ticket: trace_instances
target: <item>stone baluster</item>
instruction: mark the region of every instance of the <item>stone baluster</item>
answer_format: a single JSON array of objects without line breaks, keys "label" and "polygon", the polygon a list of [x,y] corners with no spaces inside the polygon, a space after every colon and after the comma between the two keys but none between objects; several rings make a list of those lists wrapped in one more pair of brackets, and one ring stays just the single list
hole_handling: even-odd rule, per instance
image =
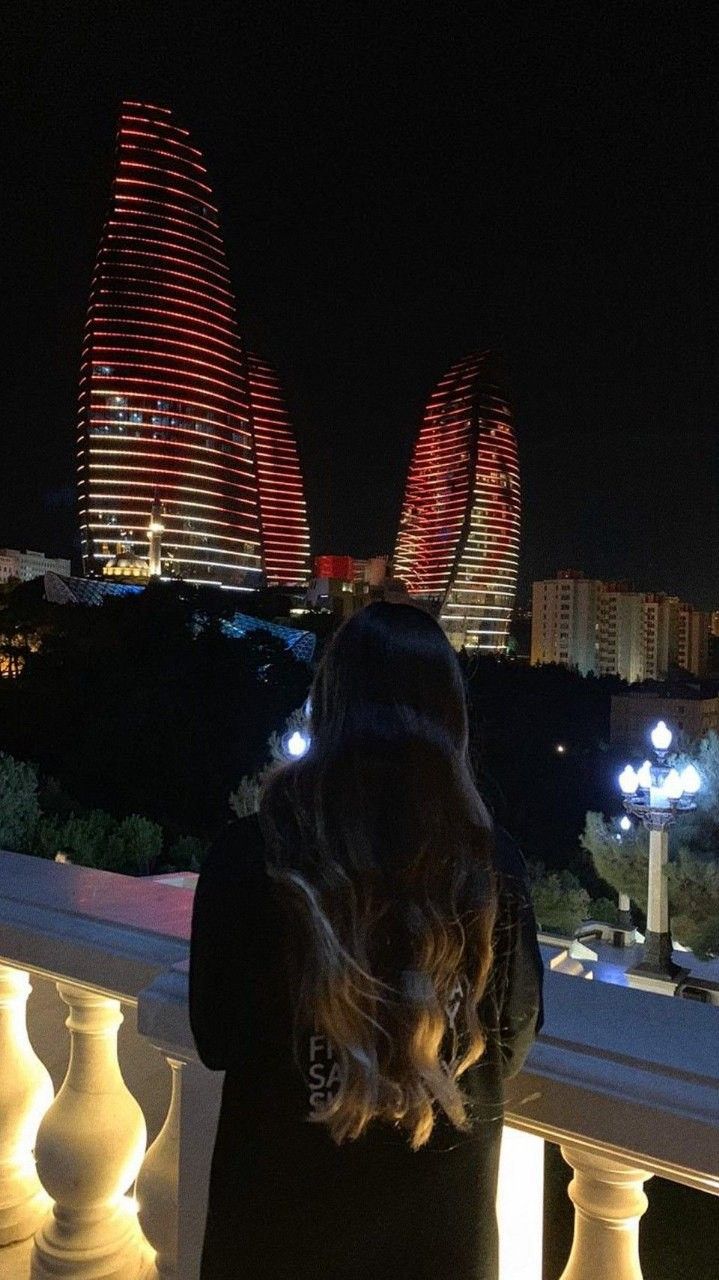
[{"label": "stone baluster", "polygon": [[181,962],[157,976],[148,988],[138,994],[137,1028],[168,1061],[172,1074],[172,1096],[165,1125],[146,1158],[136,1188],[140,1222],[148,1242],[156,1249],[155,1278],[193,1280],[199,1276],[207,1209],[210,1168],[222,1090],[223,1074],[207,1070],[198,1060],[188,1019],[188,961]]},{"label": "stone baluster", "polygon": [[49,1074],[34,1052],[27,1035],[26,1016],[27,999],[32,989],[27,972],[0,965],[0,1246],[27,1239],[33,1234],[47,1213],[50,1202],[37,1177],[33,1153],[38,1125],[53,1100],[53,1087]]},{"label": "stone baluster", "polygon": [[177,1273],[178,1231],[178,1210],[180,1155],[182,1073],[185,1064],[182,1060],[168,1056],[167,1061],[172,1073],[172,1091],[167,1116],[161,1130],[147,1152],[137,1179],[136,1194],[139,1221],[145,1237],[156,1253],[154,1275],[161,1280],[175,1280]]},{"label": "stone baluster", "polygon": [[561,1147],[563,1156],[575,1173],[567,1191],[575,1207],[574,1236],[569,1260],[560,1280],[633,1280],[642,1280],[639,1252],[639,1222],[649,1203],[642,1186],[651,1175],[645,1171],[624,1165],[597,1152],[571,1145]]},{"label": "stone baluster", "polygon": [[31,1267],[32,1280],[63,1277],[67,1280],[137,1280],[147,1261],[147,1248],[138,1227],[135,1202],[125,1194],[135,1181],[146,1147],[146,1128],[142,1111],[123,1081],[117,1057],[117,1033],[122,1020],[119,1001],[61,981],[56,988],[70,1010],[66,1023],[71,1035],[71,1055],[66,1079],[40,1125],[36,1143],[37,1170],[42,1184],[56,1203],[36,1236]]}]

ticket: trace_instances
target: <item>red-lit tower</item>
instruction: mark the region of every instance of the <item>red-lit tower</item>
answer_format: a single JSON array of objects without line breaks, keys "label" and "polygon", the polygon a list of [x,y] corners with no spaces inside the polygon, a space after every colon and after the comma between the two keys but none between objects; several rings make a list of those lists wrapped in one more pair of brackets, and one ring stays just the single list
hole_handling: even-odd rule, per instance
[{"label": "red-lit tower", "polygon": [[186,579],[246,588],[259,585],[262,569],[257,469],[252,432],[247,364],[237,327],[234,302],[216,208],[201,155],[167,109],[128,101],[122,105],[117,142],[117,165],[92,286],[82,359],[79,419],[79,503],[85,573],[100,573],[119,549],[130,556],[147,556],[148,528],[155,499],[161,504],[163,569]]},{"label": "red-lit tower", "polygon": [[310,578],[309,535],[303,482],[294,435],[275,370],[251,351],[248,355],[250,399],[258,483],[264,571],[267,585],[290,584],[306,584]]},{"label": "red-lit tower", "polygon": [[409,593],[432,603],[453,644],[498,652],[504,651],[516,591],[521,513],[518,456],[511,412],[503,391],[498,356],[486,350],[460,361],[445,375],[430,398],[412,455],[394,558],[395,575],[406,583]]}]

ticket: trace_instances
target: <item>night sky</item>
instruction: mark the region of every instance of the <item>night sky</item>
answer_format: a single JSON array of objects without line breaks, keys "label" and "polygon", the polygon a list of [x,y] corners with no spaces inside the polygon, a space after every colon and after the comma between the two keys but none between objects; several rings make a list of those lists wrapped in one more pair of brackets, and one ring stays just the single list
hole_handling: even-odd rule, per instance
[{"label": "night sky", "polygon": [[123,95],[171,106],[204,154],[220,210],[244,334],[277,367],[287,389],[306,476],[314,550],[366,554],[391,549],[411,445],[427,396],[448,365],[485,343],[502,342],[510,372],[524,488],[522,585],[569,564],[719,607],[719,419],[717,220],[717,76],[710,4],[570,4],[551,26],[544,6],[372,2],[195,4],[104,0],[43,4],[14,2],[3,9],[12,100],[1,131],[7,154],[4,309],[11,333],[3,369],[0,544],[65,553],[77,548],[74,483],[77,372],[88,290],[112,175],[116,113]]}]

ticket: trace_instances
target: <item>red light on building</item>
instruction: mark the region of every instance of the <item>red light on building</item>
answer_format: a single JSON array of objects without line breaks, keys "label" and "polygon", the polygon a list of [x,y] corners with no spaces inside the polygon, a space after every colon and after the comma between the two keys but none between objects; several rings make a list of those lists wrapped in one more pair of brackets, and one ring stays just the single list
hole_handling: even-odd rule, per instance
[{"label": "red light on building", "polygon": [[314,558],[314,574],[315,578],[330,579],[349,582],[354,581],[354,563],[353,558],[349,556],[321,555]]},{"label": "red light on building", "polygon": [[510,410],[502,390],[497,357],[493,352],[483,352],[460,361],[446,374],[430,398],[412,456],[403,505],[394,559],[395,575],[405,583],[410,594],[433,602],[451,641],[457,645],[503,652],[516,592],[520,526],[520,483],[517,448]]},{"label": "red light on building", "polygon": [[[246,356],[236,322],[235,303],[216,209],[201,154],[165,108],[125,101],[121,111],[117,142],[117,166],[90,295],[80,380],[78,485],[84,572],[99,574],[118,551],[131,556],[148,556],[148,527],[154,499],[158,498],[163,518],[162,569],[184,579],[251,589],[260,585],[264,569],[268,582],[296,581],[301,526],[306,534],[301,478],[285,413],[266,412],[260,384],[271,378],[259,361]],[[286,522],[290,552],[284,561],[276,532]],[[258,387],[255,405],[251,400],[252,367]],[[292,576],[282,577],[285,563]]]},{"label": "red light on building", "polygon": [[248,353],[248,363],[251,409],[258,483],[264,571],[268,585],[289,584],[306,584],[309,577],[309,534],[303,483],[294,436],[278,380],[273,369],[253,353]]}]

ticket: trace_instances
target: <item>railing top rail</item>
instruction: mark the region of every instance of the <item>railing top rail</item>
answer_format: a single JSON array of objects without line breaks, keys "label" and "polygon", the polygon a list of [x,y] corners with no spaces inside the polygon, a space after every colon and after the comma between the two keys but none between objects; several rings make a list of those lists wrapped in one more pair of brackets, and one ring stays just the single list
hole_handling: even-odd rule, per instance
[{"label": "railing top rail", "polygon": [[147,877],[138,878],[66,863],[62,864],[32,856],[0,851],[0,898],[30,904],[46,906],[103,923],[120,925],[182,941],[189,940],[193,895],[191,890],[161,883]]},{"label": "railing top rail", "polygon": [[545,983],[546,1023],[521,1076],[510,1083],[506,1115],[510,1123],[556,1141],[574,1141],[616,1153],[656,1173],[719,1194],[719,1008],[622,986],[588,981],[549,971]]},{"label": "railing top rail", "polygon": [[132,1001],[156,976],[187,957],[193,896],[192,891],[101,871],[9,853],[0,853],[0,961],[89,987]]}]

